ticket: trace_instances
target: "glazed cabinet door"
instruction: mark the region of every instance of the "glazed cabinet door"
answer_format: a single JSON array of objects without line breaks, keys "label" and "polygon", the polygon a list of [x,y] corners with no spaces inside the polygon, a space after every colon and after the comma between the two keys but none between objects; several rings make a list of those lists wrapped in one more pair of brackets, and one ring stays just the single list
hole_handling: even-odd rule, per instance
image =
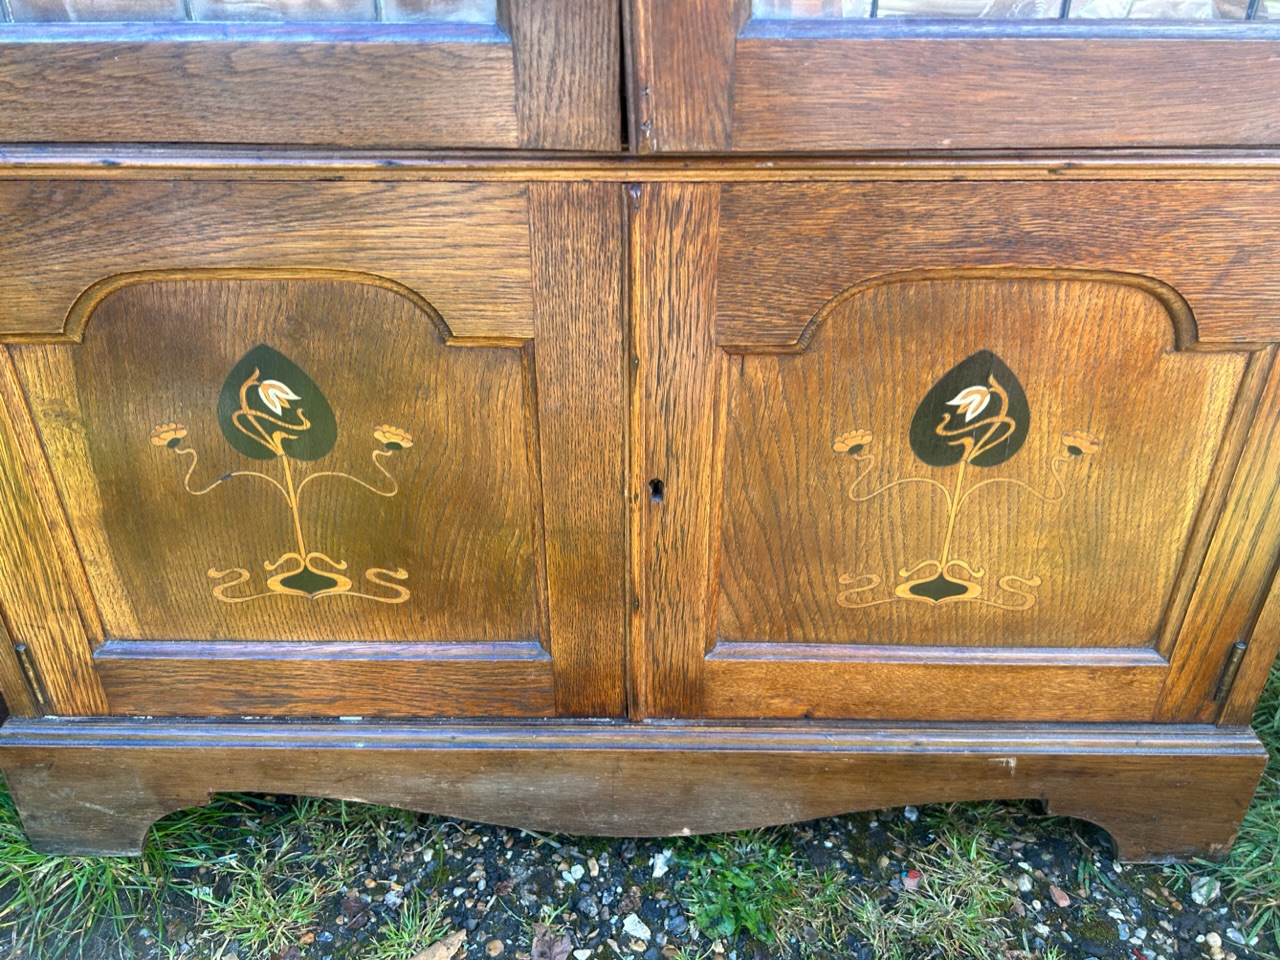
[{"label": "glazed cabinet door", "polygon": [[[643,716],[879,718],[921,720],[1127,721],[1216,719],[1232,645],[1247,643],[1274,570],[1280,527],[1275,506],[1280,373],[1274,364],[1276,280],[1244,265],[1273,255],[1280,238],[1280,191],[1275,184],[1082,182],[661,184],[643,188],[634,217],[633,575],[637,600],[632,633],[636,711]],[[1267,635],[1250,655],[1267,664],[1275,638]]]},{"label": "glazed cabinet door", "polygon": [[8,0],[0,5],[0,142],[7,144],[266,144],[316,147],[611,151],[620,147],[620,31],[616,0],[60,0]]},{"label": "glazed cabinet door", "polygon": [[813,153],[882,150],[1065,149],[1135,147],[1265,146],[1275,144],[1280,122],[1269,106],[1280,94],[1280,78],[1270,64],[1278,51],[1280,6],[1272,0],[1120,0],[628,0],[633,142],[641,152]]},{"label": "glazed cabinet door", "polygon": [[0,280],[0,477],[3,481],[0,604],[20,661],[5,647],[6,670],[28,669],[29,710],[59,714],[408,717],[618,715],[624,708],[622,679],[625,523],[623,488],[622,192],[618,186],[443,182],[418,183],[78,182],[32,180],[0,183],[0,210],[8,213]]}]

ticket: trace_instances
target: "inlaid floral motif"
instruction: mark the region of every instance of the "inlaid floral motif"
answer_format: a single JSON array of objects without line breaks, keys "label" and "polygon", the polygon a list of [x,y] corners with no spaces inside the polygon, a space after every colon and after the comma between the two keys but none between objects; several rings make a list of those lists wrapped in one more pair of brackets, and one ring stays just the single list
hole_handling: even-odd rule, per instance
[{"label": "inlaid floral motif", "polygon": [[296,542],[273,560],[264,560],[265,584],[243,593],[231,592],[254,579],[248,567],[210,568],[207,575],[217,582],[212,591],[214,598],[227,603],[241,603],[273,596],[297,596],[313,599],[337,595],[358,597],[385,603],[402,603],[410,597],[410,590],[398,583],[409,576],[404,569],[369,568],[363,578],[386,592],[368,593],[358,591],[352,579],[345,575],[348,564],[308,546],[301,504],[303,491],[311,482],[325,478],[350,482],[386,499],[398,493],[398,483],[384,465],[390,458],[414,445],[409,431],[389,424],[377,425],[372,434],[380,446],[372,451],[372,465],[386,482],[375,485],[343,471],[315,470],[295,479],[293,462],[316,461],[330,453],[337,438],[337,421],[329,402],[310,377],[287,357],[263,343],[249,350],[233,367],[218,398],[218,421],[227,442],[241,454],[256,460],[278,464],[278,471],[238,470],[227,473],[202,488],[194,490],[190,484],[200,458],[194,446],[183,446],[190,430],[178,422],[161,423],[151,431],[150,442],[190,461],[182,482],[186,491],[195,496],[205,496],[235,478],[244,477],[264,481],[286,501]]},{"label": "inlaid floral motif", "polygon": [[970,600],[1006,610],[1027,610],[1036,603],[1035,589],[1043,583],[1039,574],[998,576],[994,590],[985,585],[986,568],[963,558],[955,541],[956,521],[966,503],[981,489],[998,484],[1007,484],[1049,505],[1059,502],[1066,494],[1068,481],[1062,473],[1069,461],[1095,454],[1102,448],[1100,438],[1083,431],[1067,431],[1049,465],[1052,487],[1042,492],[1018,478],[992,477],[966,486],[971,468],[992,468],[1011,460],[1023,446],[1031,424],[1030,407],[1023,388],[1013,371],[993,352],[985,350],[968,357],[942,376],[921,401],[910,424],[909,440],[913,453],[927,465],[940,468],[956,467],[954,483],[949,487],[930,477],[911,477],[892,480],[866,494],[861,488],[874,469],[875,457],[866,451],[873,434],[863,428],[839,434],[832,443],[833,450],[850,456],[862,466],[848,492],[853,503],[867,503],[905,484],[924,484],[936,490],[947,505],[947,519],[935,554],[897,570],[898,581],[887,596],[877,591],[884,579],[878,574],[841,575],[837,603],[851,609],[905,600],[935,605]]}]

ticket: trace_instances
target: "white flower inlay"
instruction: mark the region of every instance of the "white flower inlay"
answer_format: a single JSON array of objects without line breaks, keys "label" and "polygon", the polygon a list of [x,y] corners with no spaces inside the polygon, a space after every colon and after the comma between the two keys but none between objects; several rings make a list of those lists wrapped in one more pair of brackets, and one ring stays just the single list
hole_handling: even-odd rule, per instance
[{"label": "white flower inlay", "polygon": [[983,410],[988,404],[992,393],[988,388],[980,386],[971,386],[962,390],[952,399],[946,402],[950,405],[956,406],[959,412],[965,413],[965,422],[969,422]]},{"label": "white flower inlay", "polygon": [[281,414],[284,408],[290,407],[289,401],[301,398],[285,384],[276,380],[264,380],[259,387],[259,394],[263,402],[277,415]]}]

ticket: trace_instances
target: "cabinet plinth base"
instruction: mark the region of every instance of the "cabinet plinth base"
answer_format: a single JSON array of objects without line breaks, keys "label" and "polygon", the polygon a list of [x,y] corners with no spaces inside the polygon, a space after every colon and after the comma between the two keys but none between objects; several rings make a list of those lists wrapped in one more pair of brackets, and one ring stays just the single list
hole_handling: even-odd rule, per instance
[{"label": "cabinet plinth base", "polygon": [[1226,854],[1268,757],[1252,731],[1201,726],[1108,725],[899,725],[844,723],[769,724],[562,722],[501,723],[235,722],[124,720],[11,719],[0,728],[0,763],[32,842],[43,853],[137,855],[150,823],[169,812],[206,803],[214,791],[259,791],[345,798],[539,830],[614,836],[662,836],[735,830],[905,804],[980,799],[1043,799],[1053,813],[1086,818],[1110,832],[1122,859],[1143,861]]}]

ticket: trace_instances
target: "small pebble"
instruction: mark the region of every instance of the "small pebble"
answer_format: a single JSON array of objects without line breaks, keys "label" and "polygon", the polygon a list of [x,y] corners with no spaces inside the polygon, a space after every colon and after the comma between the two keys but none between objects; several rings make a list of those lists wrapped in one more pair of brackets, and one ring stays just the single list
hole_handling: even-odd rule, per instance
[{"label": "small pebble", "polygon": [[660,878],[666,874],[670,868],[670,861],[675,853],[672,849],[665,849],[659,853],[654,855],[651,859],[653,878]]},{"label": "small pebble", "polygon": [[905,819],[911,822],[917,821],[919,815],[918,810],[915,806],[908,805],[903,810],[903,815]]},{"label": "small pebble", "polygon": [[626,916],[623,921],[623,930],[629,935],[639,940],[645,941],[649,941],[652,935],[650,929],[634,912]]},{"label": "small pebble", "polygon": [[501,940],[495,939],[488,942],[486,946],[486,954],[490,957],[498,957],[505,951],[505,945]]},{"label": "small pebble", "polygon": [[1210,877],[1199,877],[1193,881],[1191,889],[1191,897],[1197,904],[1206,905],[1210,903],[1219,896],[1221,887],[1220,882]]},{"label": "small pebble", "polygon": [[1026,873],[1022,873],[1017,876],[1016,883],[1018,890],[1025,893],[1029,893],[1033,887],[1033,882],[1031,876]]}]

